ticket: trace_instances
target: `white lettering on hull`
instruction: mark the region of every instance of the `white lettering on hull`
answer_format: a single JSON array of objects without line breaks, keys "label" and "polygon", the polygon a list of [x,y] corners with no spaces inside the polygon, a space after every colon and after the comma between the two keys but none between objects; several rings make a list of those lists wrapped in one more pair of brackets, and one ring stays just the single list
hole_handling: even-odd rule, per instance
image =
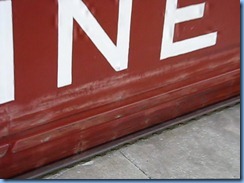
[{"label": "white lettering on hull", "polygon": [[178,1],[179,0],[167,0],[166,4],[166,8],[164,26],[162,42],[161,51],[161,55],[160,60],[184,54],[205,48],[215,45],[217,40],[217,32],[211,33],[204,35],[192,38],[177,42],[173,43],[174,36],[175,24],[195,19],[202,18],[204,14],[205,7],[205,3],[198,4],[185,7],[177,9]]},{"label": "white lettering on hull", "polygon": [[59,31],[58,36],[59,40],[58,47],[58,87],[61,87],[69,85],[72,83],[72,54],[73,32],[73,19],[75,19],[84,31],[111,65],[115,71],[120,71],[128,68],[128,63],[129,44],[130,36],[131,18],[132,4],[132,0],[119,0],[119,12],[117,46],[113,43],[109,37],[83,2],[80,0],[59,0]]},{"label": "white lettering on hull", "polygon": [[14,94],[15,96],[14,89],[14,66],[13,39],[13,35],[12,14],[12,4],[11,0],[6,0],[4,1],[0,1],[0,104],[3,104],[14,100],[15,99]]},{"label": "white lettering on hull", "polygon": [[[118,32],[117,33],[117,42],[115,45],[93,15],[89,10],[82,0],[58,0],[58,79],[57,84],[58,88],[72,84],[72,62],[73,40],[73,23],[75,19],[80,26],[102,54],[115,71],[119,71],[127,69],[128,65],[130,38],[131,21],[133,0],[119,0]],[[216,44],[217,40],[217,32],[215,32],[176,42],[173,42],[174,37],[175,25],[179,23],[202,18],[205,10],[205,3],[193,5],[181,8],[177,8],[178,0],[166,0],[166,7],[164,24],[162,37],[161,52],[160,58],[161,60],[177,56],[212,46]],[[12,9],[12,1],[9,0],[0,1],[0,104],[2,104],[15,100],[14,71],[14,57]]]}]

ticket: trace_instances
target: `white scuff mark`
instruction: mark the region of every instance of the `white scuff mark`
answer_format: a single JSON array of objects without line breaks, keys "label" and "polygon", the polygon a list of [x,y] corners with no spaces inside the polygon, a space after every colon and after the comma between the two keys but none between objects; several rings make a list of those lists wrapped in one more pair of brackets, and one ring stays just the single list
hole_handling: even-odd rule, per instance
[{"label": "white scuff mark", "polygon": [[41,141],[42,143],[47,142],[51,139],[51,136],[49,136],[45,138]]},{"label": "white scuff mark", "polygon": [[84,166],[88,166],[93,165],[94,161],[91,161],[87,162],[81,165]]}]

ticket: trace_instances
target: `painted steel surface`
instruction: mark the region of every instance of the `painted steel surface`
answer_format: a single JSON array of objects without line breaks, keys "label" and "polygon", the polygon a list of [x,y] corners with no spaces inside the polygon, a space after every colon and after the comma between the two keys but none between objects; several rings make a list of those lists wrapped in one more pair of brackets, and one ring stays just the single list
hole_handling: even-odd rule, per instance
[{"label": "painted steel surface", "polygon": [[7,0],[0,2],[0,143],[0,178],[8,178],[72,155],[109,141],[196,110],[239,95],[240,91],[240,2],[236,0],[135,0],[82,0]]}]

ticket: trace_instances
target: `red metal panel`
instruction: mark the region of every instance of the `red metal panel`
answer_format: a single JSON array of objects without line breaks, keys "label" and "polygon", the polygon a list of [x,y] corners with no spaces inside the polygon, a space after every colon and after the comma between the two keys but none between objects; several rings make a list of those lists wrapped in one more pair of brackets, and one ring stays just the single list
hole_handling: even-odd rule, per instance
[{"label": "red metal panel", "polygon": [[[72,84],[61,88],[57,88],[58,62],[58,32],[59,27],[58,20],[59,4],[61,0],[12,0],[15,94],[15,100],[7,103],[0,104],[0,178],[8,178],[82,151],[147,127],[163,122],[223,100],[239,95],[240,87],[240,2],[236,0],[178,0],[178,8],[205,3],[204,17],[176,24],[174,34],[174,42],[180,41],[210,33],[217,32],[216,44],[206,48],[164,59],[160,59],[161,46],[166,14],[166,0],[131,0],[132,4],[128,68],[122,71],[116,72],[110,65],[104,55],[98,49],[86,32],[81,28],[79,22],[74,21],[72,61]],[[82,0],[115,45],[118,38],[119,1],[113,0]]]}]

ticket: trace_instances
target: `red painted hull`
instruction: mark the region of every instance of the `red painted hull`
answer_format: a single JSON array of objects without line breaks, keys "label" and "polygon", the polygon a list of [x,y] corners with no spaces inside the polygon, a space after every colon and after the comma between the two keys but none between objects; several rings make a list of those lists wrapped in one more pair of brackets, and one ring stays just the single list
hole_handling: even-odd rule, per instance
[{"label": "red painted hull", "polygon": [[[58,8],[56,0],[13,0],[13,12],[15,67],[16,100],[0,106],[0,178],[9,178],[72,155],[123,136],[166,121],[210,105],[240,95],[240,0],[205,0],[208,6],[206,15],[203,20],[195,20],[176,25],[175,37],[176,41],[203,34],[209,31],[218,31],[218,38],[215,46],[164,60],[159,59],[165,7],[165,0],[134,0],[133,4],[130,42],[129,65],[128,69],[117,73],[108,65],[106,60],[78,25],[74,24],[73,77],[73,84],[67,87],[58,89],[56,85],[57,75],[57,14]],[[95,8],[94,15],[106,31],[112,40],[116,40],[118,8],[114,0],[83,0],[90,9]],[[179,5],[184,6],[204,2],[201,0],[179,0]],[[189,31],[192,26],[196,27],[194,31]]]}]

